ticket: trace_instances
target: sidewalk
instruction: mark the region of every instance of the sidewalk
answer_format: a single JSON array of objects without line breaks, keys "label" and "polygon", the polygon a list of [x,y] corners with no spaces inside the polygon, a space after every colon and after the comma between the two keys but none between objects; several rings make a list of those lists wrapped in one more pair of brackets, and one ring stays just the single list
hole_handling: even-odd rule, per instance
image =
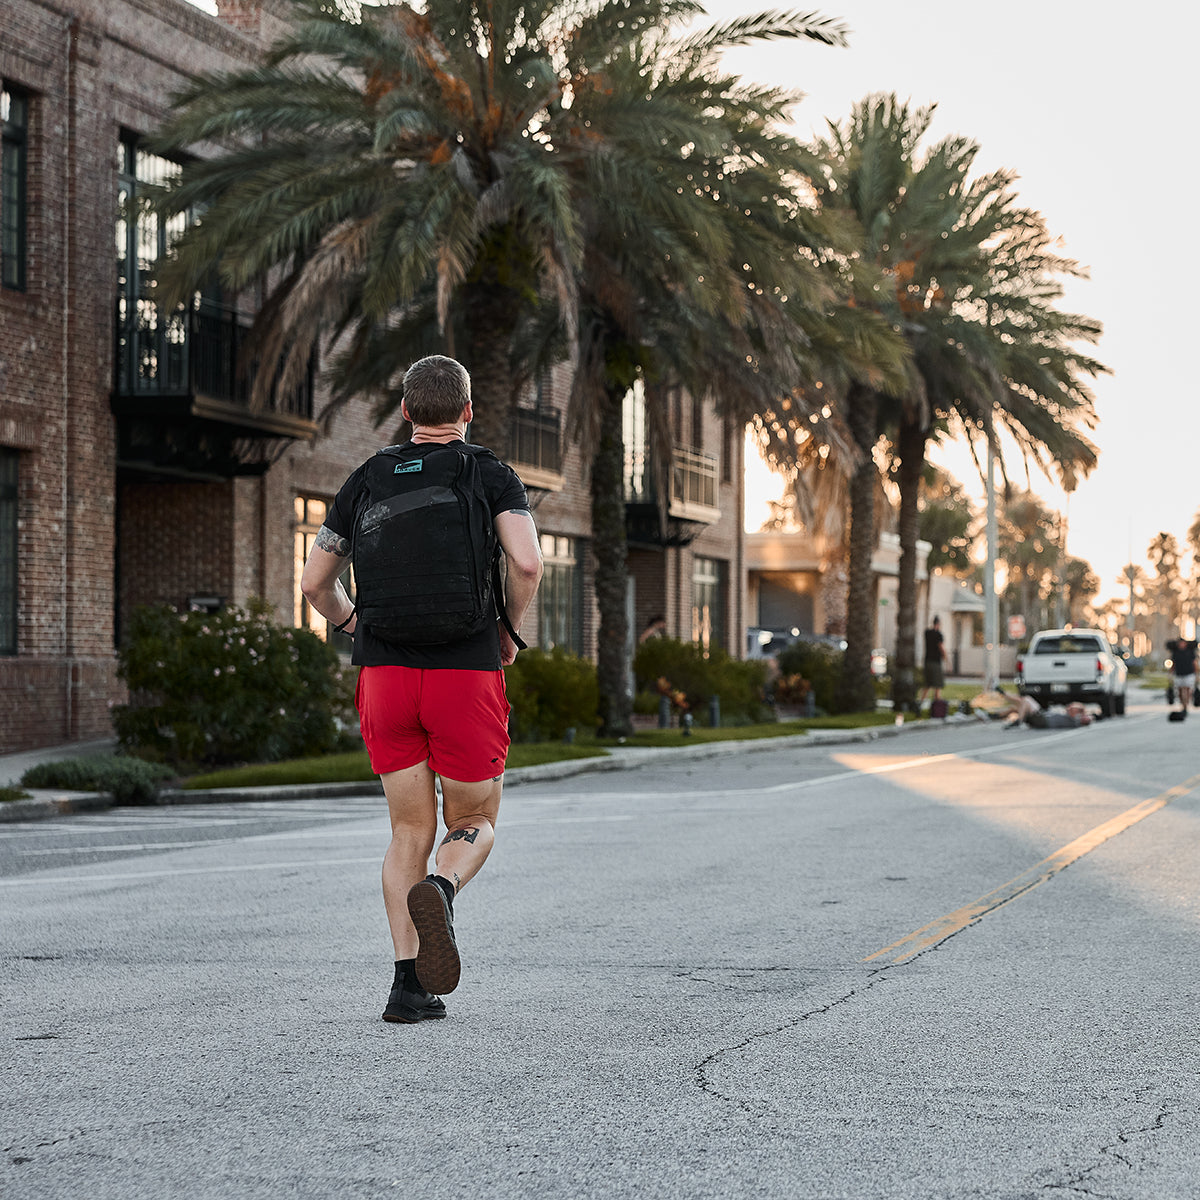
[{"label": "sidewalk", "polygon": [[[931,727],[978,723],[978,717],[953,715],[943,720],[910,722],[902,726],[880,726],[858,730],[816,730],[766,739],[751,739],[665,747],[610,747],[607,757],[568,760],[513,769],[505,773],[505,784],[510,787],[526,782],[553,780],[582,774],[635,769],[645,763],[665,758],[703,759],[737,753],[755,745],[772,748],[869,742]],[[199,790],[168,789],[161,793],[157,805],[220,803],[335,798],[383,791],[377,780],[373,782],[327,783]],[[113,798],[106,793],[74,792],[25,788],[31,799],[0,803],[0,823],[33,820],[113,808]],[[76,755],[108,752],[116,743],[106,740],[48,748],[0,757],[0,784],[17,784],[22,773],[34,765]]]}]

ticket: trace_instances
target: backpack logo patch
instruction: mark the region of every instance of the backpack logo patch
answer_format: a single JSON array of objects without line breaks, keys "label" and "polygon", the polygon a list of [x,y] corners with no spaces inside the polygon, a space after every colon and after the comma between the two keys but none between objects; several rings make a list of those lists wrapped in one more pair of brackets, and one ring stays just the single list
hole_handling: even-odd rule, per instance
[{"label": "backpack logo patch", "polygon": [[422,471],[423,465],[423,460],[417,460],[398,464],[394,470],[394,474],[414,473]]}]

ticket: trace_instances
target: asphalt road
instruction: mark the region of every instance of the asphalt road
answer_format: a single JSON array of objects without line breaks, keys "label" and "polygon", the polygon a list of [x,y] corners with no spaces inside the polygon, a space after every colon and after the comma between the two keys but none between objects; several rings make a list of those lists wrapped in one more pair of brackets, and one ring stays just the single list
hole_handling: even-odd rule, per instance
[{"label": "asphalt road", "polygon": [[1200,976],[1195,949],[1200,920],[1200,718],[1168,726],[1161,700],[1085,730],[1040,732],[966,723],[867,744],[753,751],[518,787],[506,794],[494,857],[456,904],[465,975],[445,1021],[407,1028],[379,1021],[392,970],[377,880],[388,828],[379,798],[130,810],[0,827],[0,939],[5,1063],[0,1068],[0,1194],[13,1200],[71,1197],[561,1197],[1016,1198],[1084,1196],[1168,1200],[1200,1195]]}]

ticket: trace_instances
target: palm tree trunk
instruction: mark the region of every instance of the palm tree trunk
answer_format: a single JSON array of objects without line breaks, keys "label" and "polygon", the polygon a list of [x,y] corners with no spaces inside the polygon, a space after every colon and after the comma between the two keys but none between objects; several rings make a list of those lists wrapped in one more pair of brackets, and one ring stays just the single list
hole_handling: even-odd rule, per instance
[{"label": "palm tree trunk", "polygon": [[851,508],[848,604],[846,631],[847,646],[844,653],[842,671],[835,694],[835,705],[839,711],[874,711],[875,693],[870,666],[875,620],[872,562],[876,539],[874,503],[877,483],[875,465],[871,452],[876,439],[878,399],[872,390],[855,386],[847,396],[846,422],[862,455],[850,483]]},{"label": "palm tree trunk", "polygon": [[514,386],[510,355],[516,308],[512,292],[505,287],[478,285],[462,292],[466,304],[464,345],[448,351],[470,371],[474,416],[469,434],[471,442],[487,447],[503,459],[509,454],[514,403]]},{"label": "palm tree trunk", "polygon": [[899,459],[897,478],[900,494],[898,527],[901,548],[897,594],[897,640],[894,657],[892,695],[894,712],[915,710],[916,694],[915,672],[917,619],[917,545],[919,529],[919,494],[927,440],[927,431],[922,421],[902,417],[897,438],[897,452]]},{"label": "palm tree trunk", "polygon": [[627,659],[628,623],[626,609],[627,566],[626,519],[623,485],[624,457],[622,416],[625,388],[609,384],[604,390],[598,440],[591,468],[592,546],[595,563],[595,589],[599,614],[597,665],[599,699],[600,735],[610,737],[628,736],[632,732],[631,701],[627,685],[628,668]]},{"label": "palm tree trunk", "polygon": [[826,565],[821,574],[819,585],[821,606],[824,620],[822,628],[814,631],[837,636],[845,636],[848,603],[847,598],[847,579],[846,551],[844,545],[828,546],[824,556]]}]

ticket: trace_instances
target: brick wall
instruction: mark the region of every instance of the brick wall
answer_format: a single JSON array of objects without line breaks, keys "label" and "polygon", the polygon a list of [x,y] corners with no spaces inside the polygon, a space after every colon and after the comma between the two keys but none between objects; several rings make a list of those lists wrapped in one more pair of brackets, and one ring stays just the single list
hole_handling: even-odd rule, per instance
[{"label": "brick wall", "polygon": [[[214,70],[250,61],[256,43],[181,0],[5,0],[0,55],[0,77],[31,94],[28,138],[26,292],[0,289],[0,444],[19,449],[18,548],[18,654],[0,659],[0,752],[107,734],[110,704],[122,698],[115,668],[117,505],[114,423],[109,403],[113,371],[115,156],[121,129],[150,132],[166,112],[169,97],[195,70]],[[133,488],[124,522],[132,540],[121,550],[120,577],[130,599],[171,599],[220,584],[227,590],[233,529],[229,501],[196,503],[186,487],[170,495],[170,487],[151,495]],[[200,515],[223,512],[226,525],[206,542]],[[189,562],[188,540],[204,549]]]}]

